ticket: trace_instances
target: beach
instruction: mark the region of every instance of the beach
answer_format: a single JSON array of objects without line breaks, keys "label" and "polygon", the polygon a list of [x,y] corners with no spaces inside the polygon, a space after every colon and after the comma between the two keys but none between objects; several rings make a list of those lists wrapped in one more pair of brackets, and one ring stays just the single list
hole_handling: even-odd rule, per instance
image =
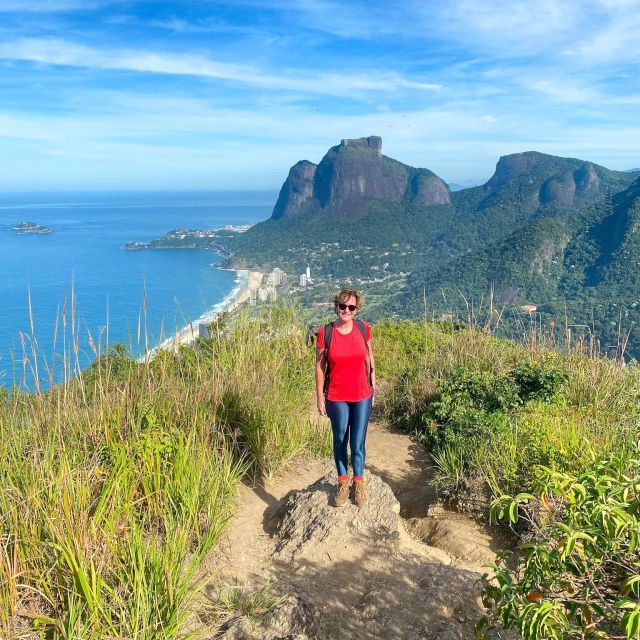
[{"label": "beach", "polygon": [[181,346],[194,342],[199,336],[199,324],[210,322],[223,312],[232,313],[249,300],[251,291],[259,288],[263,281],[264,273],[256,271],[249,271],[247,276],[243,276],[247,271],[237,271],[239,284],[231,293],[227,301],[223,301],[222,306],[217,305],[199,318],[179,330],[171,337],[163,341],[159,346],[152,349],[147,353],[147,358],[153,357],[158,349],[177,349]]}]

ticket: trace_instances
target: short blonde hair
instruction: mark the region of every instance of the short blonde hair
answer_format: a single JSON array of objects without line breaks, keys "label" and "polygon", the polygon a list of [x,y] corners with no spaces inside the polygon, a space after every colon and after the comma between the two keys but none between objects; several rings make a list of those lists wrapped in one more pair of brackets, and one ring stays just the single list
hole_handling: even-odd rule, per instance
[{"label": "short blonde hair", "polygon": [[334,295],[333,300],[334,304],[344,303],[351,297],[355,297],[356,301],[356,307],[361,308],[364,302],[364,295],[360,292],[356,290],[348,288],[342,288],[338,293]]}]

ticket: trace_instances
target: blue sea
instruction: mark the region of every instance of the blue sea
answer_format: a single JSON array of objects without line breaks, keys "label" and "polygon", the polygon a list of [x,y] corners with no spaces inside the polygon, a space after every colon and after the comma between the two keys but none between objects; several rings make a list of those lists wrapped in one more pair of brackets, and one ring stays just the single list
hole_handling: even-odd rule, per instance
[{"label": "blue sea", "polygon": [[[190,322],[225,304],[239,284],[237,273],[217,268],[222,259],[212,252],[204,250],[151,250],[127,251],[122,248],[127,242],[152,240],[178,227],[209,229],[258,222],[270,216],[277,192],[153,192],[0,194],[0,385],[33,387],[33,371],[37,365],[40,379],[46,378],[46,369],[53,370],[56,381],[61,379],[63,353],[75,335],[78,340],[78,359],[84,367],[108,344],[123,342],[137,355],[144,353],[145,345],[153,347]],[[23,221],[30,221],[53,230],[49,235],[19,234],[10,228]]]}]

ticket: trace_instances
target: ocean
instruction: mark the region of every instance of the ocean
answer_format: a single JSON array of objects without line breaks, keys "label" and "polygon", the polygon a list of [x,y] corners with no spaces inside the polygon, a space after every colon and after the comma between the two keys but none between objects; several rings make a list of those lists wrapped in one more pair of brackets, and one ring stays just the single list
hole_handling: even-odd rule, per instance
[{"label": "ocean", "polygon": [[[68,347],[72,335],[71,324],[73,305],[74,333],[78,338],[78,357],[82,367],[91,362],[97,349],[103,352],[106,344],[125,343],[136,356],[144,353],[146,323],[146,345],[153,347],[182,327],[214,309],[223,307],[238,285],[237,273],[216,268],[222,259],[212,252],[203,250],[151,250],[127,251],[122,248],[127,242],[152,240],[172,229],[181,227],[207,229],[258,222],[270,217],[277,192],[157,192],[0,194],[0,385],[33,388],[33,371],[37,363],[40,379],[47,368],[60,380],[65,339]],[[51,229],[51,235],[19,234],[10,228],[25,220]],[[40,355],[35,360],[30,356],[35,350]]]}]

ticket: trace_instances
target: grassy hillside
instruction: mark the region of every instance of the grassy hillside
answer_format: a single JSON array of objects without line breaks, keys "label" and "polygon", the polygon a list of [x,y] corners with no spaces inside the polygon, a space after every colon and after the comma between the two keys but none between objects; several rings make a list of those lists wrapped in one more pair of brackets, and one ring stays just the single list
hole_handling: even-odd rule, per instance
[{"label": "grassy hillside", "polygon": [[[515,628],[526,639],[638,638],[640,633],[640,569],[637,552],[640,535],[640,429],[640,372],[636,366],[621,368],[611,360],[597,358],[579,349],[552,349],[539,344],[533,348],[497,338],[481,328],[404,323],[375,327],[380,349],[386,356],[387,375],[395,382],[385,404],[390,420],[414,432],[430,450],[439,471],[437,479],[441,495],[451,498],[458,506],[508,523],[522,539],[516,555],[505,551],[483,578],[483,600],[488,612],[477,624],[477,634],[481,639],[492,626]],[[398,344],[414,352],[414,358],[408,362]]]},{"label": "grassy hillside", "polygon": [[235,320],[232,326],[220,327],[212,340],[176,354],[163,352],[147,364],[136,363],[119,347],[71,382],[40,395],[16,393],[0,400],[0,638],[12,639],[21,637],[158,639],[184,637],[183,626],[193,613],[203,560],[216,543],[233,512],[233,501],[238,482],[245,476],[273,475],[295,455],[327,453],[327,432],[312,421],[313,392],[313,358],[289,312],[281,311],[261,320]]},{"label": "grassy hillside", "polygon": [[[185,622],[196,626],[202,561],[215,546],[232,513],[234,492],[242,477],[276,474],[298,455],[328,455],[328,427],[313,418],[313,350],[304,344],[304,325],[295,309],[276,309],[269,315],[223,319],[213,327],[213,338],[176,353],[164,352],[148,363],[136,363],[119,346],[70,383],[36,395],[18,393],[0,396],[0,638],[185,638]],[[618,474],[603,495],[623,482],[640,484],[633,457],[640,415],[640,375],[636,367],[623,367],[576,349],[555,350],[497,339],[484,329],[429,322],[383,322],[374,327],[377,370],[387,389],[381,405],[388,420],[415,433],[428,447],[439,468],[440,494],[487,517],[492,504],[496,513],[518,514],[523,491],[531,491],[531,505],[546,491],[556,506],[531,534],[542,550],[574,506],[549,483],[538,489],[547,472],[570,476]],[[527,596],[536,580],[542,594],[535,605],[560,607],[573,627],[562,636],[540,635],[527,637],[581,637],[575,629],[586,625],[571,603],[585,597],[583,582],[576,581],[576,596],[560,594],[530,570],[530,582],[521,587],[514,574],[508,603],[492,600],[488,582],[489,623],[506,611],[508,624],[528,619]],[[629,561],[632,532],[638,532],[636,493],[624,493],[629,500],[617,507],[627,520],[616,547],[599,556],[596,548],[583,551],[591,569],[606,573],[608,590],[622,589],[633,572]],[[625,614],[608,592],[602,595],[602,611],[589,610],[594,629],[623,631]],[[599,506],[582,502],[579,507],[589,515]],[[638,594],[629,587],[624,598],[631,603]]]}]

